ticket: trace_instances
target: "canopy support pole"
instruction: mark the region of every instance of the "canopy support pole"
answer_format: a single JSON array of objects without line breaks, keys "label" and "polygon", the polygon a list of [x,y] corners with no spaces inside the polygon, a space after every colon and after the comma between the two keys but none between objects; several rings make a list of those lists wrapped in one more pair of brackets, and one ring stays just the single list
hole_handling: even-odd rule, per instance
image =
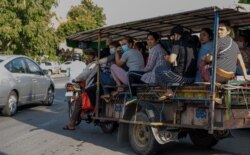
[{"label": "canopy support pole", "polygon": [[[98,119],[99,115],[99,109],[100,93],[100,66],[98,63],[97,67],[97,80],[96,85],[97,83],[96,96],[96,108],[95,106],[96,116]],[[97,62],[99,62],[100,57],[101,45],[101,31],[99,31],[98,36],[98,53]]]},{"label": "canopy support pole", "polygon": [[218,8],[215,8],[214,11],[214,36],[213,41],[212,60],[212,69],[211,82],[210,95],[211,101],[210,99],[209,116],[209,133],[212,134],[213,134],[214,127],[215,107],[215,100],[216,94],[215,90],[216,78],[216,71],[217,53],[217,46],[218,34],[219,16]]}]

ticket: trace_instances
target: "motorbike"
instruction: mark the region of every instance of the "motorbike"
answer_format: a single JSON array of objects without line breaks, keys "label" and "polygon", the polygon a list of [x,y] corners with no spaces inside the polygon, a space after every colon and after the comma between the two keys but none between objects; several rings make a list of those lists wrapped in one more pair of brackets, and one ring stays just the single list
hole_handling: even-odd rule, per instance
[{"label": "motorbike", "polygon": [[[81,113],[75,123],[76,126],[80,124],[83,119],[86,123],[94,123],[94,125],[99,126],[105,134],[106,133],[112,133],[117,129],[118,125],[118,123],[113,121],[104,121],[96,119],[92,119],[94,116],[95,118],[95,106],[92,104],[90,102],[87,97],[88,97],[86,92],[85,89],[86,84],[85,81],[72,81],[72,83],[66,83],[65,88],[66,89],[65,96],[66,101],[68,104],[68,115],[70,120],[71,118],[73,113],[77,102],[82,102],[81,105]],[[101,115],[101,111],[99,108],[99,115]],[[106,103],[101,103],[104,104]],[[86,105],[87,103],[87,107]]]}]

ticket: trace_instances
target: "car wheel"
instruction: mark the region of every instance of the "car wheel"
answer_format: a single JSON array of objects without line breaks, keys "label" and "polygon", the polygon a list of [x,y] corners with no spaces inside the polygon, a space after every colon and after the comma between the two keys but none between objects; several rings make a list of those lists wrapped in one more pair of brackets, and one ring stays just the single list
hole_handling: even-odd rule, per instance
[{"label": "car wheel", "polygon": [[51,106],[53,104],[54,98],[54,88],[51,86],[50,86],[47,92],[47,96],[45,102],[45,103],[47,106]]},{"label": "car wheel", "polygon": [[6,104],[2,111],[2,114],[8,116],[12,116],[17,113],[18,100],[16,92],[12,91],[10,93]]}]

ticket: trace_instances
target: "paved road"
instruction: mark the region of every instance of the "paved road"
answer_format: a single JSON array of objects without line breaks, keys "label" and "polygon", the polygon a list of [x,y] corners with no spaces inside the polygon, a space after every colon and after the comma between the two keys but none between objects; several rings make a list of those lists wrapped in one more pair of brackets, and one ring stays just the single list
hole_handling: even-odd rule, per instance
[{"label": "paved road", "polygon": [[[56,96],[54,105],[50,107],[37,104],[29,106],[22,107],[14,117],[6,117],[0,116],[0,154],[3,155],[91,155],[109,155],[134,154],[129,144],[117,144],[116,139],[116,133],[110,135],[108,134],[103,134],[99,127],[94,126],[91,124],[81,123],[75,131],[64,131],[62,128],[68,120],[67,111],[67,105],[64,101],[64,85],[67,79],[63,78],[55,78],[56,88]],[[234,137],[220,141],[213,149],[203,150],[197,148],[191,144],[188,138],[184,139],[179,143],[172,143],[165,145],[165,149],[158,153],[161,155],[170,154],[180,154],[184,155],[188,154],[192,155],[195,154],[199,155],[201,154],[210,155],[241,154],[250,154],[250,130],[239,130],[233,132]]]}]

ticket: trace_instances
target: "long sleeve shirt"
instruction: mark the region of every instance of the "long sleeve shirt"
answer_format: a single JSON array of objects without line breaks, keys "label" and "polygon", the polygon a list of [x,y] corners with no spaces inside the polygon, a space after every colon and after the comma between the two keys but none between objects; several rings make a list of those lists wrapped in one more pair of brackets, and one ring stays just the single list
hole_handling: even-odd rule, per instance
[{"label": "long sleeve shirt", "polygon": [[95,61],[90,63],[86,66],[86,68],[74,79],[77,81],[84,81],[85,79],[86,83],[86,88],[87,88],[92,85],[94,81],[94,77],[96,74],[97,70],[97,66]]},{"label": "long sleeve shirt", "polygon": [[149,56],[147,64],[143,70],[145,72],[147,72],[142,76],[141,80],[146,83],[155,83],[155,69],[159,66],[166,65],[167,67],[167,63],[164,58],[164,57],[167,53],[166,52],[161,46],[160,44],[156,44],[150,51]]}]

